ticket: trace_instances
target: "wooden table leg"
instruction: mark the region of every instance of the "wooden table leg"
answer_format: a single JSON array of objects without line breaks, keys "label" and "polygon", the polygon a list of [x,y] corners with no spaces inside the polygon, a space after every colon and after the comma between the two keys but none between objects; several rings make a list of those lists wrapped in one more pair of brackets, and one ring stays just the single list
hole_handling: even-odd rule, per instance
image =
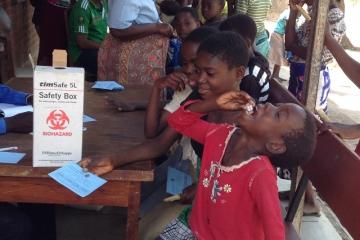
[{"label": "wooden table leg", "polygon": [[131,182],[129,188],[129,193],[127,215],[126,237],[127,240],[137,240],[138,238],[139,217],[140,205],[140,186],[141,182]]}]

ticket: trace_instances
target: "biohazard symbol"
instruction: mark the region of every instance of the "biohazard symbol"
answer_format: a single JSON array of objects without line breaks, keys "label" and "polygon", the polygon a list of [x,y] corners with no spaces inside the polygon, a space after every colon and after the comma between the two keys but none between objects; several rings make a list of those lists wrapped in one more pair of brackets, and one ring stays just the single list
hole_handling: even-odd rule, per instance
[{"label": "biohazard symbol", "polygon": [[51,129],[56,130],[61,130],[65,129],[68,125],[70,121],[68,117],[64,111],[60,110],[55,110],[51,112],[47,118],[46,122]]}]

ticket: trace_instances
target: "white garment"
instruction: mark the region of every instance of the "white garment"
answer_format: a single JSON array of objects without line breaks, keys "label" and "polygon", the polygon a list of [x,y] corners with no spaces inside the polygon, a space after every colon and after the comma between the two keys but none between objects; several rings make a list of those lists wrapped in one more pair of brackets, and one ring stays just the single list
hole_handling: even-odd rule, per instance
[{"label": "white garment", "polygon": [[129,27],[134,24],[147,24],[156,23],[160,22],[159,14],[156,8],[155,1],[151,0],[109,0],[109,9],[108,24],[110,28],[121,29],[125,29]]},{"label": "white garment", "polygon": [[[176,91],[173,96],[172,100],[169,103],[165,105],[164,110],[169,112],[172,113],[176,111],[180,106],[183,101],[191,94],[192,90],[187,84],[185,88],[183,91]],[[196,168],[197,155],[196,154],[193,149],[191,145],[191,139],[185,136],[183,136],[178,144],[182,146],[182,159],[189,159],[192,163],[195,168]]]}]

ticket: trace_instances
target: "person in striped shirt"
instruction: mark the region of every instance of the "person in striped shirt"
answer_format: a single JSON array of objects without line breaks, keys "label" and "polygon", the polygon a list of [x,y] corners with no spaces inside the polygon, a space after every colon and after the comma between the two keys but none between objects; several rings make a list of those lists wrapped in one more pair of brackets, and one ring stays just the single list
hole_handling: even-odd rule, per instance
[{"label": "person in striped shirt", "polygon": [[242,13],[247,15],[251,17],[255,21],[257,29],[257,33],[255,41],[255,50],[260,53],[265,57],[269,56],[268,55],[269,49],[269,45],[268,34],[265,28],[265,21],[268,13],[271,7],[271,0],[235,0],[235,9],[236,13]]},{"label": "person in striped shirt", "polygon": [[75,4],[70,13],[69,20],[70,41],[69,48],[70,59],[75,66],[85,68],[87,79],[96,80],[97,70],[97,60],[98,50],[107,33],[107,25],[108,5],[106,0],[79,0]]}]

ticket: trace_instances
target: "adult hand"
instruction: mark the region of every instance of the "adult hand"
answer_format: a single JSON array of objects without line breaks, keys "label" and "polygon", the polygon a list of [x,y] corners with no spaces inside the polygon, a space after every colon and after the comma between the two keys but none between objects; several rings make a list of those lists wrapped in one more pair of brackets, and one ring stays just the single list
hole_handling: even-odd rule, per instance
[{"label": "adult hand", "polygon": [[180,202],[183,204],[192,204],[194,198],[197,190],[197,185],[195,184],[193,184],[185,188],[180,196]]},{"label": "adult hand", "polygon": [[171,37],[174,35],[174,30],[170,24],[164,23],[158,23],[157,25],[157,29],[158,33],[166,36],[170,38]]},{"label": "adult hand", "polygon": [[7,132],[24,133],[27,133],[32,132],[33,128],[33,113],[31,112],[27,112],[12,116],[14,117],[5,118],[6,128],[7,128]]},{"label": "adult hand", "polygon": [[78,163],[84,170],[89,171],[99,176],[100,175],[102,175],[112,171],[115,168],[114,163],[111,157],[96,157],[92,158],[85,158]]},{"label": "adult hand", "polygon": [[158,79],[156,82],[157,87],[161,89],[166,88],[170,88],[176,91],[176,90],[180,91],[184,90],[186,85],[189,82],[187,77],[184,73],[179,71],[176,71],[164,77]]},{"label": "adult hand", "polygon": [[247,109],[248,106],[252,107],[255,106],[255,102],[252,97],[245,92],[243,91],[230,91],[219,96],[216,100],[217,105],[221,108],[219,109],[228,110],[240,110]]}]

